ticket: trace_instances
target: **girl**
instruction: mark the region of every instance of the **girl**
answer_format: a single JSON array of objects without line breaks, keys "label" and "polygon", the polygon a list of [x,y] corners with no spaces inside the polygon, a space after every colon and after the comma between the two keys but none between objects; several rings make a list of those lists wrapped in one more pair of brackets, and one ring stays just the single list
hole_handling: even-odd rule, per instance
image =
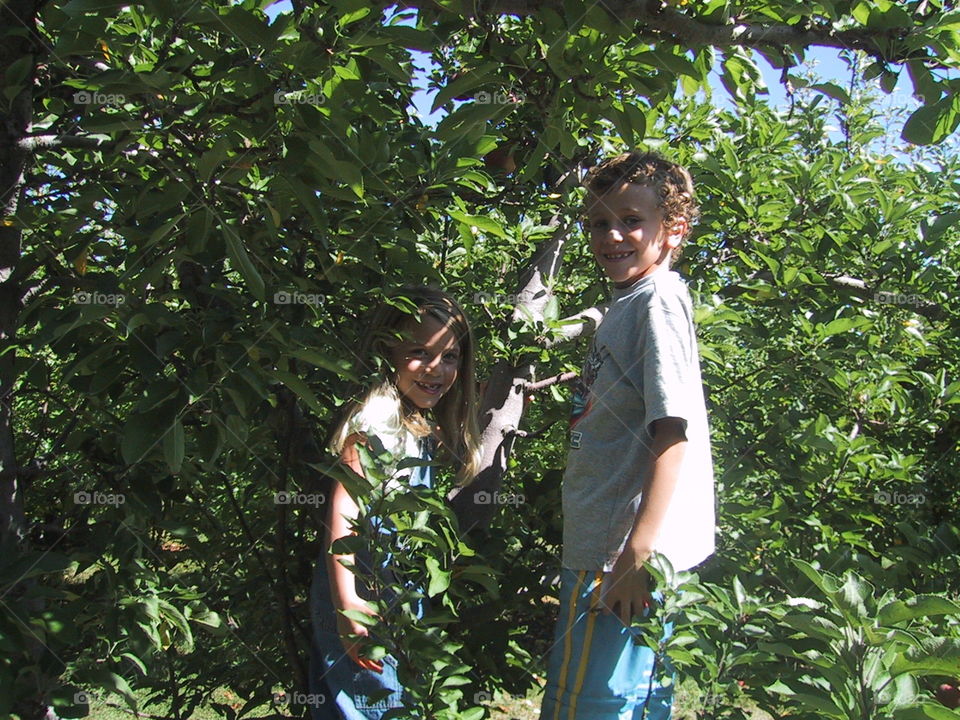
[{"label": "girl", "polygon": [[[396,468],[402,459],[411,457],[430,462],[438,445],[459,465],[458,481],[469,482],[476,474],[480,456],[474,384],[474,343],[464,311],[447,294],[424,286],[400,288],[377,309],[371,320],[360,358],[374,374],[368,388],[345,406],[332,434],[330,449],[357,474],[363,474],[356,443],[371,445],[373,436],[391,453],[395,463],[385,468],[387,491],[405,485],[433,485],[433,467]],[[341,563],[355,564],[364,573],[376,572],[363,557],[329,554],[332,542],[352,534],[351,521],[360,514],[357,504],[340,482],[334,480],[328,503],[327,533],[324,555],[317,564],[311,588],[313,646],[311,657],[312,720],[379,720],[391,708],[402,707],[395,657],[387,654],[380,663],[363,655],[361,648],[368,631],[364,625],[343,615],[340,611],[357,611],[371,615],[369,588]]]}]

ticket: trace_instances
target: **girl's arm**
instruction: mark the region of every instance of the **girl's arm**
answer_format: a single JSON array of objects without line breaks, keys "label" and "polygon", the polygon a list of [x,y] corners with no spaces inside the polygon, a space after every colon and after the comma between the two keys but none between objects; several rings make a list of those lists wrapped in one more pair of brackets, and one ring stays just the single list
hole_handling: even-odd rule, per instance
[{"label": "girl's arm", "polygon": [[[348,635],[364,637],[368,635],[367,627],[342,615],[339,610],[352,610],[374,615],[368,604],[357,594],[355,576],[349,568],[341,564],[340,559],[351,565],[355,562],[353,554],[341,554],[333,555],[329,553],[330,546],[337,540],[354,534],[350,523],[359,515],[359,507],[339,481],[334,480],[329,507],[327,544],[325,553],[332,600],[337,611],[337,629],[345,649],[351,659],[365,669],[382,672],[382,664],[359,655],[360,638],[352,639]],[[341,462],[358,474],[364,474],[355,443],[362,441],[360,435],[352,435],[347,440],[341,455]]]}]

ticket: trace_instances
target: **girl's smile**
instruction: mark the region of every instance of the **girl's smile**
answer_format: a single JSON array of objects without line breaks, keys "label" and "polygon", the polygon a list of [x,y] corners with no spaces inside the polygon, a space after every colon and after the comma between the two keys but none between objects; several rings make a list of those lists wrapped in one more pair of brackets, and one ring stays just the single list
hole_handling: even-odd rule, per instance
[{"label": "girl's smile", "polygon": [[423,315],[419,322],[413,321],[407,325],[407,338],[392,350],[392,358],[396,373],[396,383],[399,393],[421,409],[433,408],[442,396],[449,390],[457,379],[460,361],[459,343],[455,334],[439,320],[429,315]]}]

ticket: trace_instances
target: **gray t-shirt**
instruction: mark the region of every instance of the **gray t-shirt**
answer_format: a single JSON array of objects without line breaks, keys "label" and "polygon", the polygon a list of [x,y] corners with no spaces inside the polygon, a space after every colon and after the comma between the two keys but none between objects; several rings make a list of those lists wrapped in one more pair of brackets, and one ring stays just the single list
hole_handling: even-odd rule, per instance
[{"label": "gray t-shirt", "polygon": [[651,422],[669,416],[684,420],[687,442],[677,483],[653,549],[664,553],[676,570],[688,569],[708,557],[715,550],[715,507],[712,459],[689,291],[678,274],[663,268],[625,288],[614,288],[610,307],[595,335],[574,398],[567,465],[563,483],[563,566],[571,569],[610,572],[634,523],[643,487],[651,468]]}]

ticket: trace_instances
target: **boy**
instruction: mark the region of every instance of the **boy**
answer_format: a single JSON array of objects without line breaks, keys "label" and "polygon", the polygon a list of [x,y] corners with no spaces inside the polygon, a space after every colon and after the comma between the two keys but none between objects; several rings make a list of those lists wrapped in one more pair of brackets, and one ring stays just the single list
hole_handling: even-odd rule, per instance
[{"label": "boy", "polygon": [[665,720],[671,717],[672,686],[659,687],[655,653],[634,641],[633,617],[647,614],[662,594],[648,594],[648,576],[643,564],[655,550],[664,554],[676,570],[686,570],[706,559],[715,549],[714,489],[707,423],[689,293],[680,277],[668,268],[697,215],[690,175],[685,169],[655,154],[627,153],[604,161],[587,176],[586,222],[594,257],[613,285],[610,307],[593,340],[574,400],[569,452],[562,493],[564,524],[559,618],[550,657],[540,720]]}]

